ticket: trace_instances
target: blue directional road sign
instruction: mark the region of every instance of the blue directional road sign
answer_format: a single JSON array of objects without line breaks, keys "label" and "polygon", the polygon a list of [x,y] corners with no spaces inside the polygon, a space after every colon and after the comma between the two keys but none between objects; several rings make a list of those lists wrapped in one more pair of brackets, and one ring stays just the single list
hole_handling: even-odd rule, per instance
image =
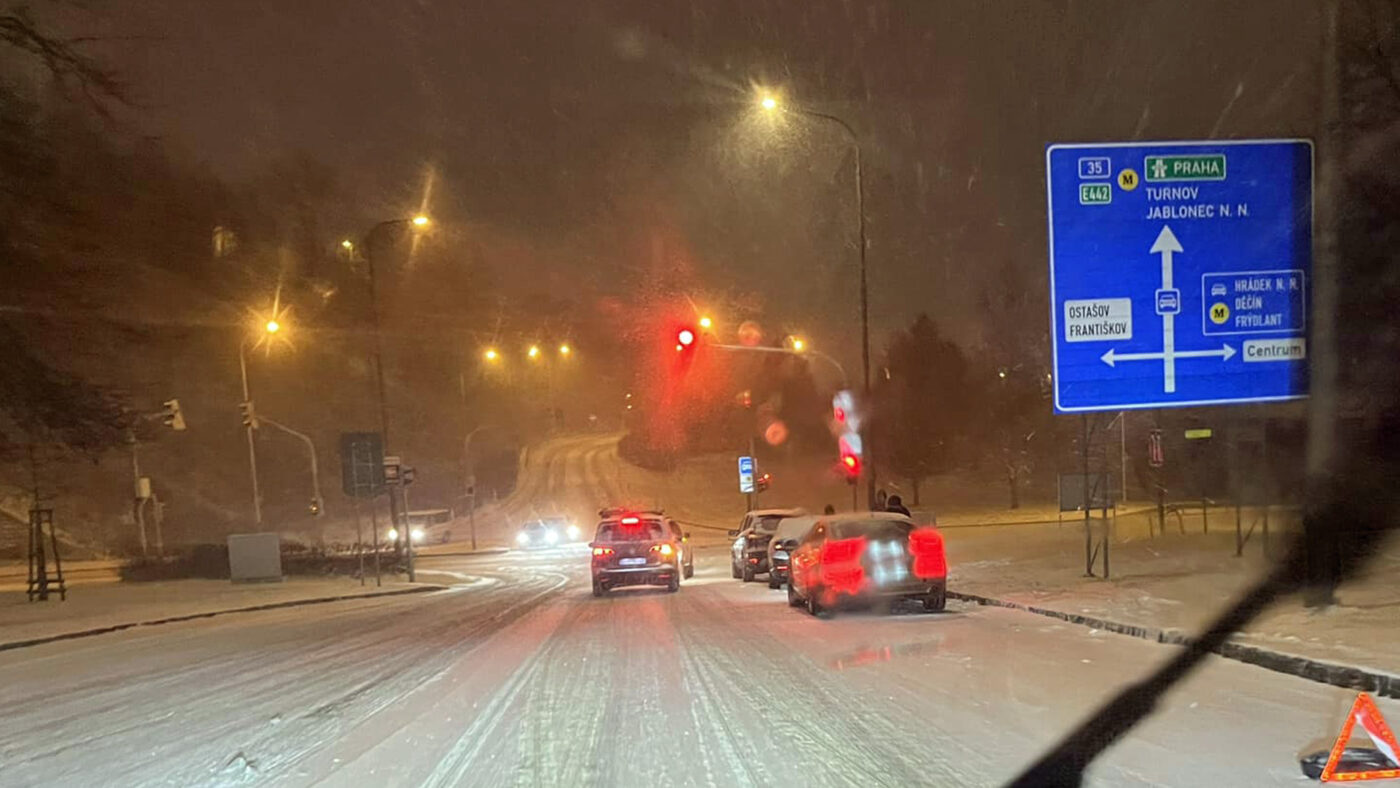
[{"label": "blue directional road sign", "polygon": [[1059,413],[1273,401],[1303,397],[1307,394],[1306,321],[1311,281],[1312,212],[1312,143],[1305,140],[1050,144],[1047,159],[1054,408]]},{"label": "blue directional road sign", "polygon": [[755,492],[754,475],[754,458],[750,456],[740,456],[738,459],[738,471],[740,492],[747,494]]}]

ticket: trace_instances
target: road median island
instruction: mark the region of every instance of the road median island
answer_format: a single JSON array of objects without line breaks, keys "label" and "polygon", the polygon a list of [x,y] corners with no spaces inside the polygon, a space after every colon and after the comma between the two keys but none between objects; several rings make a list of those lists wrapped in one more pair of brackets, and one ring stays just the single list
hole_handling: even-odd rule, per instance
[{"label": "road median island", "polygon": [[0,652],[134,629],[230,615],[328,603],[433,592],[448,589],[446,585],[391,582],[383,587],[353,585],[349,580],[293,580],[276,584],[231,584],[226,581],[190,580],[136,585],[120,583],[86,586],[71,592],[67,601],[27,602],[22,594],[7,595],[0,607]]}]

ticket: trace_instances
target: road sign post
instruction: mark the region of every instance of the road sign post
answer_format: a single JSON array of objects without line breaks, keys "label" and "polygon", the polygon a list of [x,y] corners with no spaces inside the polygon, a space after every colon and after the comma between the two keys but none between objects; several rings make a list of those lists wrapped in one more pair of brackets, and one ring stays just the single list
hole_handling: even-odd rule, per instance
[{"label": "road sign post", "polygon": [[1312,210],[1312,144],[1304,139],[1064,145],[1049,145],[1047,159],[1054,405],[1057,414],[1288,400],[1307,396],[1306,312],[1311,282]]},{"label": "road sign post", "polygon": [[755,490],[755,465],[753,456],[739,456],[738,461],[738,471],[739,489],[746,497],[746,505],[750,511],[752,507],[752,496]]}]

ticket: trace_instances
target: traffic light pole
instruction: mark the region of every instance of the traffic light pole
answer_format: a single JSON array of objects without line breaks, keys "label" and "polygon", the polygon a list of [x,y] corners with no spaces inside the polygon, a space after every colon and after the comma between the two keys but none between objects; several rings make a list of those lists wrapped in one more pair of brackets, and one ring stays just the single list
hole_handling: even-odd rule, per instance
[{"label": "traffic light pole", "polygon": [[[249,462],[255,524],[260,526],[263,522],[262,517],[254,435],[254,426],[250,418],[245,428],[249,457]],[[245,404],[251,403],[250,397],[246,359],[246,353],[247,343],[244,339],[239,346],[239,358],[242,388],[242,397]]]},{"label": "traffic light pole", "polygon": [[317,454],[314,443],[309,436],[272,419],[265,416],[259,416],[259,420],[301,440],[306,446],[309,456],[313,496],[313,500],[317,507],[317,516],[321,516],[324,511],[324,503],[319,482],[319,476]]}]

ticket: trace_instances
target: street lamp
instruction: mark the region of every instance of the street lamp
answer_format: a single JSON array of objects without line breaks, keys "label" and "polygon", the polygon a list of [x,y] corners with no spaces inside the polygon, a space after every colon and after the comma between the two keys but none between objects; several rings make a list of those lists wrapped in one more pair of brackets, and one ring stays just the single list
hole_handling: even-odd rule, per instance
[{"label": "street lamp", "polygon": [[706,330],[710,330],[713,326],[713,322],[711,318],[707,316],[702,316],[699,320],[699,328]]},{"label": "street lamp", "polygon": [[572,353],[572,347],[566,343],[559,346],[559,355],[567,357]]},{"label": "street lamp", "polygon": [[[421,230],[430,225],[430,218],[420,214],[411,217],[381,221],[365,233],[361,246],[364,250],[368,272],[374,344],[373,351],[376,380],[376,390],[381,426],[382,444],[387,455],[390,445],[389,424],[383,360],[383,341],[378,304],[375,261],[376,241],[386,232],[405,227]],[[407,550],[409,581],[415,580],[411,543]],[[406,520],[407,507],[406,488],[400,483],[399,487],[403,500]],[[392,491],[390,497],[391,512],[394,510]]]},{"label": "street lamp", "polygon": [[535,360],[539,358],[541,351],[538,345],[531,345],[527,351],[527,355],[531,360]]},{"label": "street lamp", "polygon": [[[239,359],[242,393],[242,400],[240,408],[243,414],[248,449],[255,524],[261,525],[262,517],[255,444],[253,432],[257,425],[257,419],[250,393],[246,359],[249,342],[253,337],[246,334],[239,341]],[[262,335],[256,337],[252,347],[257,347],[270,342],[273,335],[281,329],[281,323],[274,317],[266,320],[262,327]],[[275,299],[273,309],[277,315],[278,306]]]},{"label": "street lamp", "polygon": [[[861,325],[863,398],[868,402],[870,398],[870,351],[866,249],[867,245],[863,182],[862,151],[858,137],[850,125],[839,117],[802,108],[782,105],[775,96],[766,93],[759,102],[764,111],[770,113],[785,111],[836,124],[846,136],[855,153],[855,190],[858,227],[859,281],[859,306]],[[875,462],[868,462],[867,493],[869,505],[874,506],[876,485]],[[867,446],[867,458],[872,448]]]},{"label": "street lamp", "polygon": [[486,361],[494,363],[500,360],[500,354],[495,348],[488,348],[483,352],[483,357]]}]

